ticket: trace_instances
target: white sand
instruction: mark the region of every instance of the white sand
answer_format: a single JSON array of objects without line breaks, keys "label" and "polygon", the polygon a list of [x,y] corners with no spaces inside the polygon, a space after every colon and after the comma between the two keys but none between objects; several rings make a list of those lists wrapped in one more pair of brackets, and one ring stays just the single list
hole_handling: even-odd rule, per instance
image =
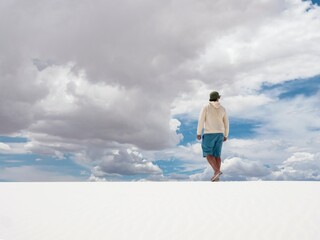
[{"label": "white sand", "polygon": [[320,240],[320,182],[221,182],[217,183],[205,182],[158,182],[96,183],[87,183],[0,183],[0,240],[7,240],[116,240],[143,239],[154,240],[161,239],[165,240],[178,239],[202,240],[229,239],[261,240],[265,239]]}]

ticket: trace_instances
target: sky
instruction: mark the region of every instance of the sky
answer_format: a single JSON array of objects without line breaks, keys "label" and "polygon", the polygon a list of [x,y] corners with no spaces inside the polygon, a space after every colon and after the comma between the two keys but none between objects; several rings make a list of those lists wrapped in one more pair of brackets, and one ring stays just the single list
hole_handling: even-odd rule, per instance
[{"label": "sky", "polygon": [[0,111],[0,181],[207,181],[214,173],[201,152],[201,142],[196,139],[197,120],[201,109],[208,101],[210,92],[216,90],[222,95],[220,102],[226,109],[230,122],[230,134],[222,149],[222,162],[223,181],[276,180],[320,180],[320,88],[320,5],[319,1],[282,0],[200,1],[190,0],[138,1],[78,0],[64,1],[34,0],[30,1],[14,0],[5,0],[0,3]]}]

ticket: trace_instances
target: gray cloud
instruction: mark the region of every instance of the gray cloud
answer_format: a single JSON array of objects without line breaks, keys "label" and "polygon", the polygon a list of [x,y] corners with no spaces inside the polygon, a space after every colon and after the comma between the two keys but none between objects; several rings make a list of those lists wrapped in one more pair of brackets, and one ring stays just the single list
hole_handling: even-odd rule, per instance
[{"label": "gray cloud", "polygon": [[102,171],[109,173],[116,173],[124,175],[138,174],[145,173],[162,173],[162,171],[159,167],[144,159],[138,153],[134,152],[123,151],[119,151],[119,153],[107,157],[101,162],[100,162],[99,166]]},{"label": "gray cloud", "polygon": [[[162,148],[166,146],[166,139],[170,133],[167,122],[170,118],[170,104],[179,92],[188,90],[187,80],[193,78],[197,72],[195,66],[187,64],[199,57],[213,39],[218,39],[226,33],[240,26],[253,27],[280,12],[286,7],[287,3],[274,1],[257,4],[256,1],[237,1],[233,2],[217,1],[166,1],[159,3],[143,1],[134,4],[130,1],[97,1],[93,4],[89,1],[35,1],[12,1],[1,4],[1,29],[5,36],[0,45],[5,61],[1,61],[1,75],[11,74],[15,82],[2,78],[2,84],[10,83],[11,89],[5,92],[13,92],[15,96],[28,95],[27,101],[32,103],[41,99],[48,92],[34,81],[35,76],[18,76],[17,69],[36,71],[29,66],[31,62],[35,63],[37,69],[42,70],[53,63],[63,65],[70,61],[76,63],[72,70],[76,73],[82,69],[85,71],[88,81],[94,83],[101,82],[124,89],[124,95],[128,92],[129,104],[119,105],[128,111],[126,117],[117,113],[116,109],[102,111],[87,103],[72,116],[59,116],[66,126],[50,124],[67,135],[78,137],[72,130],[72,126],[83,127],[81,133],[90,138],[89,129],[82,123],[71,125],[66,118],[73,122],[89,116],[85,113],[91,112],[100,119],[99,113],[107,116],[107,124],[128,133],[124,139],[116,139],[122,142],[126,141],[147,148]],[[19,106],[30,111],[28,115],[15,105],[23,123],[10,121],[13,117],[3,117],[8,125],[4,127],[6,133],[21,130],[36,120],[33,115],[32,106]],[[150,139],[149,134],[140,133],[147,136],[148,141],[136,142],[133,136],[138,136],[137,131],[129,132],[134,127],[141,129],[148,124],[148,129],[157,129],[157,133],[164,134],[156,139]],[[137,93],[133,96],[129,95],[133,89]],[[23,89],[24,84],[31,89]],[[53,127],[47,131],[52,134]],[[3,24],[9,22],[10,26]],[[22,88],[20,93],[17,88]],[[145,116],[139,118],[134,116]]]},{"label": "gray cloud", "polygon": [[121,175],[127,175],[148,174],[152,176],[162,176],[162,171],[159,166],[155,165],[151,162],[143,158],[143,156],[135,150],[129,149],[127,150],[122,150],[104,155],[102,159],[96,159],[97,165],[92,168],[92,173],[89,179],[91,181],[96,181],[109,179],[107,181],[121,179]]}]

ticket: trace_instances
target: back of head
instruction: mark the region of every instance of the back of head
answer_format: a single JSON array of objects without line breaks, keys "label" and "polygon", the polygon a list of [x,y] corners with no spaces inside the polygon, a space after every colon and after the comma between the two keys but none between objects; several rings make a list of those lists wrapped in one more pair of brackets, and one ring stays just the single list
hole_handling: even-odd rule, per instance
[{"label": "back of head", "polygon": [[209,101],[218,101],[220,98],[221,97],[217,91],[214,91],[210,93],[210,97]]}]

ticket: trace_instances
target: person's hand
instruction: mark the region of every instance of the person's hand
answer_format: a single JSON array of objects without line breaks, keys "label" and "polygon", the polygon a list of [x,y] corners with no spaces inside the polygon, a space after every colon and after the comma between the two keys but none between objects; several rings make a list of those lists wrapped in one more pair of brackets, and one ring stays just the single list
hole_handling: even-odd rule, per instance
[{"label": "person's hand", "polygon": [[201,140],[201,135],[197,135],[197,139],[200,140]]},{"label": "person's hand", "polygon": [[224,137],[224,142],[227,141],[227,137]]}]

